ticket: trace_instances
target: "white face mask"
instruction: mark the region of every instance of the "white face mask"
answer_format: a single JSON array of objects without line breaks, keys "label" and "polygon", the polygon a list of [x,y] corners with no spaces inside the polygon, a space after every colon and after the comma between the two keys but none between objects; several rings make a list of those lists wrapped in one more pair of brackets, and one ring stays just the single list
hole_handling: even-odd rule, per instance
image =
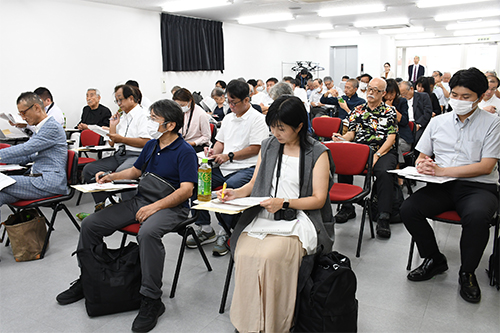
[{"label": "white face mask", "polygon": [[255,89],[259,92],[265,91],[264,90],[264,86],[259,86]]},{"label": "white face mask", "polygon": [[457,115],[465,115],[471,112],[473,108],[472,109],[473,104],[477,101],[468,101],[455,99],[451,98],[449,101],[449,104]]},{"label": "white face mask", "polygon": [[187,106],[182,106],[181,108],[184,113],[188,112],[190,109],[189,105],[185,105]]},{"label": "white face mask", "polygon": [[367,83],[363,82],[360,82],[359,85],[360,90],[366,90],[367,88]]},{"label": "white face mask", "polygon": [[167,132],[168,131],[159,132],[161,131],[156,131],[156,132],[151,134],[152,138],[155,139],[159,139],[163,134]]},{"label": "white face mask", "polygon": [[319,87],[315,89],[315,92],[320,93],[321,91],[321,87]]}]

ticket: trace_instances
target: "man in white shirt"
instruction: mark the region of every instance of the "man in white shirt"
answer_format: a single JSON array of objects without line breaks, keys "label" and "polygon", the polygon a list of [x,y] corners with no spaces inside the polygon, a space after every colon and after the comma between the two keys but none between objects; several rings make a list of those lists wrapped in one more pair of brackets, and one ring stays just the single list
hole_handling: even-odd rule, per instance
[{"label": "man in white shirt", "polygon": [[[237,80],[233,80],[226,86],[227,100],[232,112],[225,116],[217,133],[215,145],[208,155],[213,158],[215,163],[220,166],[212,168],[212,190],[226,183],[228,188],[238,188],[249,182],[253,175],[262,141],[269,137],[269,131],[264,116],[253,108],[250,103],[248,83]],[[228,237],[225,233],[221,233],[217,238],[213,229],[210,225],[210,214],[205,211],[199,211],[199,217],[196,224],[202,227],[196,231],[202,244],[217,242],[213,250],[214,256],[224,256],[228,251],[226,242]],[[196,249],[196,244],[193,238],[187,240],[187,247]],[[232,216],[226,215],[223,220],[227,226],[231,227]]]},{"label": "man in white shirt", "polygon": [[[118,172],[132,167],[144,146],[151,138],[149,131],[149,122],[142,108],[138,102],[140,99],[140,92],[138,88],[127,85],[120,85],[115,88],[115,102],[123,112],[121,115],[117,112],[110,120],[109,133],[109,144],[116,149],[113,155],[88,164],[84,168],[82,174],[86,183],[96,182],[96,172],[105,171]],[[102,208],[104,200],[108,197],[108,193],[103,192],[92,193],[97,209]],[[136,194],[132,191],[121,194],[123,199],[127,199],[132,197]]]},{"label": "man in white shirt", "polygon": [[328,91],[328,95],[324,97],[333,97],[333,96],[330,91],[335,90],[337,91],[339,97],[340,96],[344,95],[343,89],[335,85],[333,80],[332,77],[328,76],[324,77],[323,81],[326,87],[326,91],[324,93],[325,95]]},{"label": "man in white shirt", "polygon": [[365,100],[367,99],[367,88],[368,84],[372,79],[372,77],[368,74],[363,74],[362,76],[361,74],[359,81],[360,81],[359,85],[359,89],[357,93],[359,97]]},{"label": "man in white shirt", "polygon": [[442,80],[443,74],[439,71],[434,71],[432,75],[434,79],[435,83],[434,88],[434,92],[438,98],[440,106],[441,105],[444,111],[448,104],[449,94],[449,85],[448,85],[447,89],[445,85],[443,85]]},{"label": "man in white shirt", "polygon": [[479,103],[479,107],[493,114],[500,115],[500,100],[495,94],[499,86],[499,81],[498,77],[489,75],[488,77],[488,90],[485,92],[483,100]]},{"label": "man in white shirt", "polygon": [[279,81],[275,78],[273,76],[266,81],[266,90],[259,93],[253,96],[252,101],[253,104],[258,104],[262,108],[262,112],[264,115],[267,114],[267,111],[270,105],[272,104],[273,100],[269,95],[269,90]]}]

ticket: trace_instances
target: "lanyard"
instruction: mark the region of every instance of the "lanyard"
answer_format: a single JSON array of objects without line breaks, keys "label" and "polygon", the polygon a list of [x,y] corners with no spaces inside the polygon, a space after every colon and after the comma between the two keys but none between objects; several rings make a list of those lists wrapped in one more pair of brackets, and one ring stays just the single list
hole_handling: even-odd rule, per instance
[{"label": "lanyard", "polygon": [[185,132],[184,133],[184,129],[182,133],[182,134],[184,138],[187,134],[188,133],[192,118],[193,117],[194,109],[190,112],[190,114],[187,125]]}]

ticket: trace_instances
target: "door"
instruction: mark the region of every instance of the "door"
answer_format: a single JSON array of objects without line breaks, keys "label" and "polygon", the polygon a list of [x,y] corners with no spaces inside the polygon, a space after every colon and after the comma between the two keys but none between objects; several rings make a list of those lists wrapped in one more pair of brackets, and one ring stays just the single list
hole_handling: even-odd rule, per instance
[{"label": "door", "polygon": [[358,60],[357,45],[350,46],[332,46],[330,49],[330,74],[337,85],[341,80],[342,76],[347,75],[351,78],[356,78],[358,74]]}]

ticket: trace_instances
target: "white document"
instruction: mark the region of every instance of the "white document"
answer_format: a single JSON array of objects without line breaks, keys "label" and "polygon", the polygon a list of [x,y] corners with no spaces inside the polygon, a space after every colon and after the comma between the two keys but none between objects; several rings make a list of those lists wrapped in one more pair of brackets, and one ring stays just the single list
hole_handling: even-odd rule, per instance
[{"label": "white document", "polygon": [[98,150],[114,150],[114,148],[109,146],[110,145],[99,145],[101,146],[84,147],[80,147],[75,150],[79,151]]},{"label": "white document", "polygon": [[12,178],[2,173],[0,173],[0,190],[13,184],[17,182]]},{"label": "white document", "polygon": [[0,118],[4,119],[11,122],[15,124],[27,124],[20,116],[11,114],[12,113],[0,113]]},{"label": "white document", "polygon": [[0,172],[7,171],[12,171],[25,169],[26,168],[17,164],[8,164],[6,165],[0,165]]},{"label": "white document", "polygon": [[109,135],[109,130],[106,130],[101,127],[97,125],[88,125],[88,129],[89,129],[105,138],[105,139],[109,139],[108,133]]},{"label": "white document", "polygon": [[72,185],[72,187],[84,193],[89,192],[111,191],[115,191],[125,189],[135,188],[139,185],[135,184],[120,184],[106,183],[102,184],[96,183],[90,183],[92,184]]},{"label": "white document", "polygon": [[410,166],[403,169],[389,170],[386,172],[397,174],[402,177],[419,181],[426,182],[442,184],[443,183],[458,179],[454,177],[449,177],[435,176],[422,174],[417,171],[416,167],[410,167]]},{"label": "white document", "polygon": [[197,155],[199,163],[200,164],[202,163],[202,159],[206,159],[205,158],[209,160],[209,161],[215,159],[212,157],[206,157],[204,151],[201,151],[197,153]]}]

